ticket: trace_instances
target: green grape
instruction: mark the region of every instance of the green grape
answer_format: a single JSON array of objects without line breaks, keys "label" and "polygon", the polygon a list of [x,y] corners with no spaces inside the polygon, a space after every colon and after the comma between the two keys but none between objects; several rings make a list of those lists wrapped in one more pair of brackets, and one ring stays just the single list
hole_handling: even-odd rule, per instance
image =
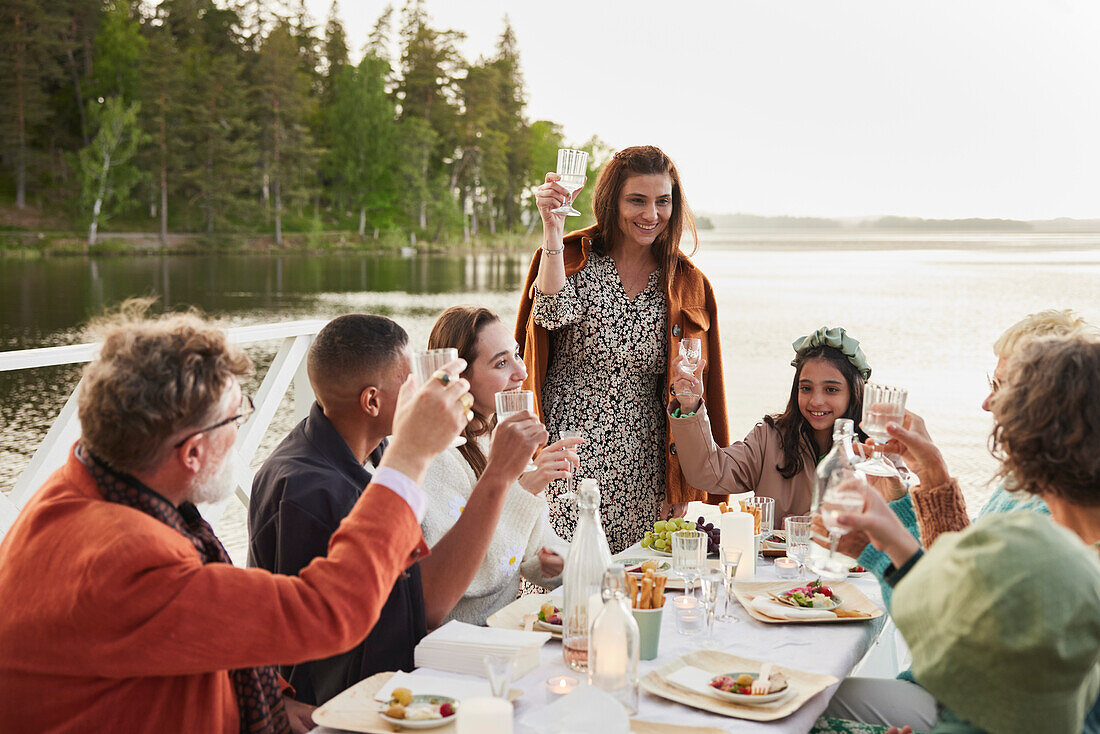
[{"label": "green grape", "polygon": [[641,542],[641,546],[644,548],[650,547],[653,543],[653,539],[647,534],[647,537],[644,537]]}]

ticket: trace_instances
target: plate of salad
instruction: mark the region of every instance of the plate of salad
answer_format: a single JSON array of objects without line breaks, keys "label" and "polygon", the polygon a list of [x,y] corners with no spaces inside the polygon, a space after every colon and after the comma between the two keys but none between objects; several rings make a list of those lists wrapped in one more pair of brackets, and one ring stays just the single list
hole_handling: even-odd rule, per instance
[{"label": "plate of salad", "polygon": [[808,608],[826,610],[837,609],[842,603],[841,598],[835,594],[831,588],[825,585],[819,580],[815,580],[805,585],[792,588],[772,596],[777,602],[798,608]]},{"label": "plate of salad", "polygon": [[535,627],[546,631],[562,633],[562,609],[551,603],[545,603],[539,608],[538,618],[535,623]]}]

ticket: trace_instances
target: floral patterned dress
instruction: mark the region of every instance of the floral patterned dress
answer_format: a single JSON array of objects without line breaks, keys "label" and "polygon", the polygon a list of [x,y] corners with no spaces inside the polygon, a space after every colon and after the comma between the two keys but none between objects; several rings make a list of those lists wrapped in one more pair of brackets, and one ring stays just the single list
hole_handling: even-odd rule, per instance
[{"label": "floral patterned dress", "polygon": [[[563,428],[583,430],[586,442],[581,448],[577,478],[596,478],[601,492],[600,516],[613,554],[639,541],[658,516],[659,504],[665,494],[665,394],[667,311],[660,270],[651,274],[646,288],[632,299],[628,298],[612,258],[592,252],[584,268],[568,278],[563,291],[551,296],[535,291],[533,321],[550,332],[551,352],[542,395],[543,419],[553,442]],[[558,498],[565,489],[565,480],[558,480],[547,491],[552,526],[559,536],[571,540],[577,523],[576,503]]]}]

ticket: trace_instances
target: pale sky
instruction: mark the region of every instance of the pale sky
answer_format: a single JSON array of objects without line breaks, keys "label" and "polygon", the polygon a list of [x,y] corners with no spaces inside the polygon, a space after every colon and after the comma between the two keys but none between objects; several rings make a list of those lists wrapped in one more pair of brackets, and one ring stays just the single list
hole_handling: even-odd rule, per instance
[{"label": "pale sky", "polygon": [[[1100,3],[1095,0],[687,0],[558,0],[546,4],[519,0],[427,0],[435,28],[461,30],[468,35],[461,49],[468,60],[492,53],[507,12],[516,31],[527,88],[529,118],[561,122],[569,142],[579,144],[595,133],[615,149],[638,144],[657,144],[678,163],[689,202],[696,211],[823,216],[901,215],[931,217],[1100,218]],[[360,47],[385,4],[384,0],[338,0],[352,49]],[[317,22],[324,23],[332,0],[307,0]]]}]

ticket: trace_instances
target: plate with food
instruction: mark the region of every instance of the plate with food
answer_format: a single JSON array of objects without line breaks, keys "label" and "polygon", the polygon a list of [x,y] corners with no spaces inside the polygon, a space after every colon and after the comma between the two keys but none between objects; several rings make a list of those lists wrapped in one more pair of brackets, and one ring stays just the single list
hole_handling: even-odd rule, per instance
[{"label": "plate with food", "polygon": [[562,609],[552,603],[548,602],[541,605],[538,613],[538,617],[534,624],[534,628],[552,632],[562,633]]},{"label": "plate with food", "polygon": [[762,545],[765,550],[778,550],[787,551],[787,544],[784,531],[775,531],[764,536]]},{"label": "plate with food", "polygon": [[805,585],[792,588],[776,594],[771,594],[772,598],[782,604],[798,608],[808,608],[824,610],[834,610],[843,603],[841,598],[835,594],[831,588],[825,585],[819,580],[815,580]]},{"label": "plate with food", "polygon": [[860,565],[855,565],[848,569],[848,578],[863,578],[869,575],[869,571]]},{"label": "plate with food", "polygon": [[784,675],[778,671],[773,671],[768,680],[768,689],[766,693],[756,694],[751,694],[751,687],[757,678],[758,674],[738,671],[715,676],[709,683],[708,692],[721,699],[744,705],[758,705],[776,701],[787,695],[790,691],[789,685]]},{"label": "plate with food", "polygon": [[445,725],[453,721],[458,704],[455,698],[441,695],[421,694],[413,695],[408,688],[395,688],[391,699],[379,712],[380,717],[388,723],[394,726],[411,729],[430,729]]},{"label": "plate with food", "polygon": [[643,575],[647,569],[651,569],[656,573],[666,573],[672,569],[671,563],[653,558],[624,558],[615,560],[626,567],[626,572],[635,575]]}]

